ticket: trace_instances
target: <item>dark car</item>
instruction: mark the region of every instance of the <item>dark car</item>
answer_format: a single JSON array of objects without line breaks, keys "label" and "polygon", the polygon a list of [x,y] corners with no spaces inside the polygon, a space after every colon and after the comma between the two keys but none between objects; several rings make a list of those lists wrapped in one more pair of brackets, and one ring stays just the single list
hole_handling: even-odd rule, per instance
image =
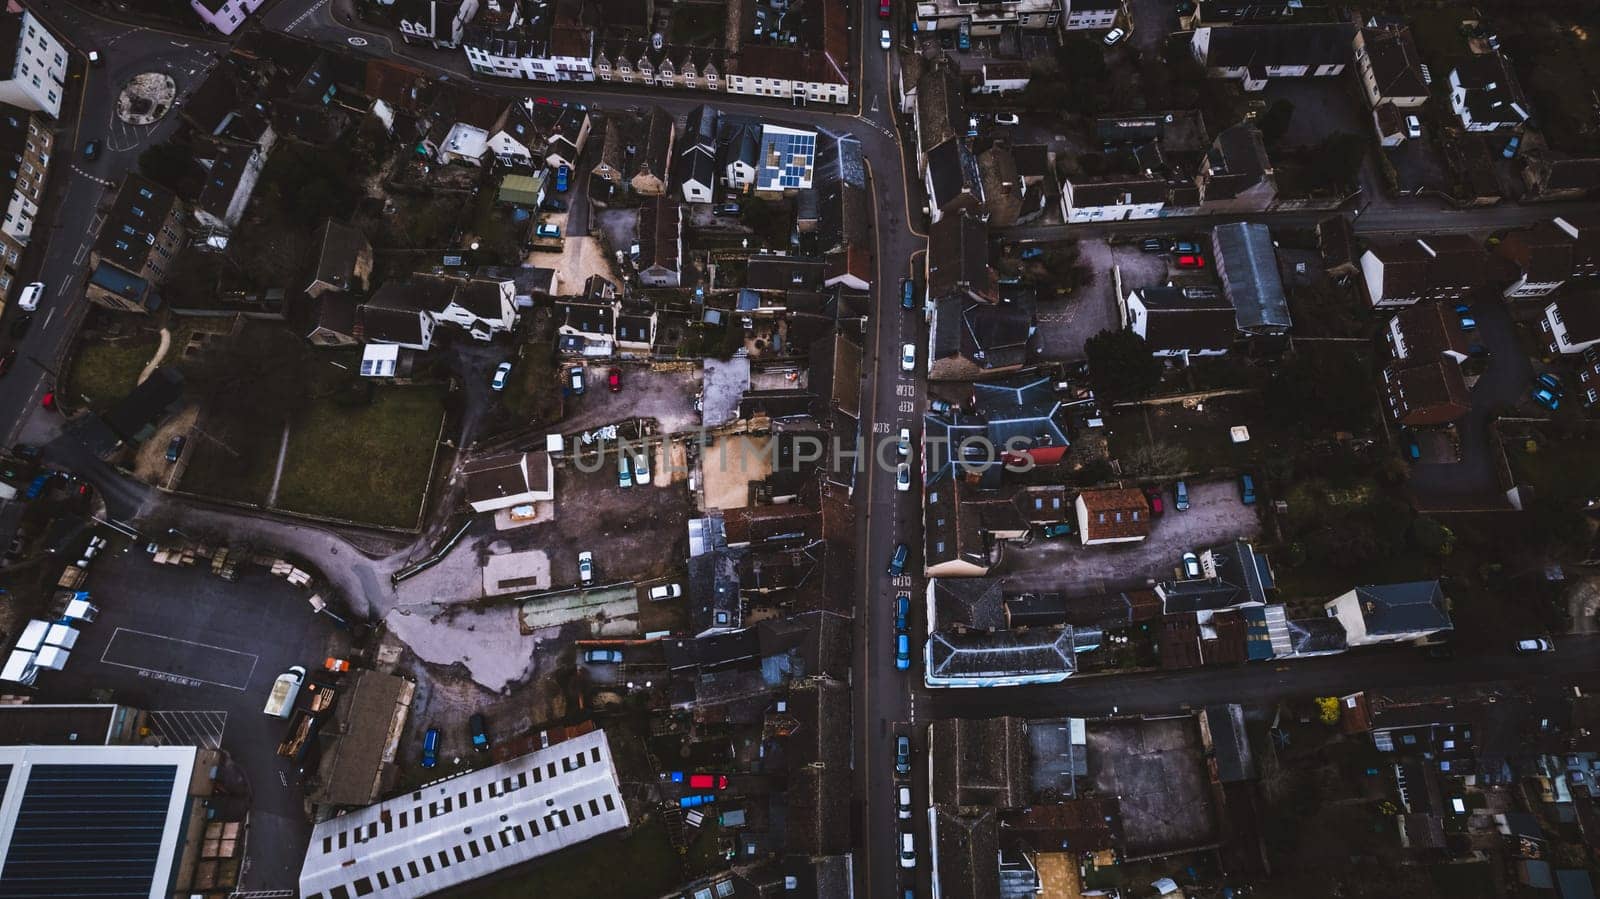
[{"label": "dark car", "polygon": [[166,450],[165,458],[168,463],[176,463],[180,458],[186,443],[186,437],[183,435],[177,435],[172,438]]},{"label": "dark car", "polygon": [[0,376],[7,374],[14,364],[16,356],[16,349],[8,350],[4,355],[0,355]]},{"label": "dark car", "polygon": [[477,751],[486,751],[490,748],[491,742],[487,731],[484,717],[480,714],[473,714],[469,720],[469,727],[473,749]]},{"label": "dark car", "polygon": [[98,140],[89,140],[84,144],[82,149],[83,157],[87,160],[93,160],[98,157],[100,148]]},{"label": "dark car", "polygon": [[1164,242],[1158,238],[1147,238],[1142,241],[1141,246],[1142,251],[1150,253],[1161,253],[1165,252],[1167,248]]},{"label": "dark car", "polygon": [[730,202],[715,206],[713,211],[715,216],[737,216],[741,214],[742,208],[740,203],[736,202]]},{"label": "dark car", "polygon": [[895,548],[887,568],[888,575],[892,577],[904,575],[909,551],[906,543],[898,543]]},{"label": "dark car", "polygon": [[421,766],[425,768],[433,768],[437,763],[437,752],[440,734],[438,728],[429,728],[425,734],[422,750]]},{"label": "dark car", "polygon": [[908,629],[908,622],[910,602],[909,593],[899,593],[895,601],[895,627],[898,632]]},{"label": "dark car", "polygon": [[20,338],[26,335],[31,326],[33,316],[30,314],[22,314],[15,319],[11,328],[10,333],[13,338]]},{"label": "dark car", "polygon": [[548,211],[557,212],[562,212],[567,210],[567,203],[563,200],[559,198],[550,198],[543,201],[542,208]]},{"label": "dark car", "polygon": [[902,777],[909,776],[911,769],[911,747],[909,737],[903,734],[896,736],[895,755],[895,774]]},{"label": "dark car", "polygon": [[902,283],[902,300],[901,305],[904,310],[911,310],[915,308],[915,299],[916,285],[913,279],[907,278]]},{"label": "dark car", "polygon": [[1061,537],[1070,536],[1075,532],[1075,523],[1063,521],[1045,525],[1041,529],[1042,535],[1047,539],[1053,539]]}]

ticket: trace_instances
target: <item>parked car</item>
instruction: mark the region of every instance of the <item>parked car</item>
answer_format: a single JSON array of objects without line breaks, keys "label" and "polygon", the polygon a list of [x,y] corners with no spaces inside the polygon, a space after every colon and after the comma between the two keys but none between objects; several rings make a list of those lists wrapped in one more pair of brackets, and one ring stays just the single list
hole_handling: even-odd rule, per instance
[{"label": "parked car", "polygon": [[916,366],[916,348],[914,344],[908,343],[903,345],[901,361],[901,367],[902,371],[910,372],[915,370]]},{"label": "parked car", "polygon": [[1509,160],[1515,156],[1520,146],[1520,135],[1513,135],[1508,142],[1502,152],[1502,157]]},{"label": "parked car", "polygon": [[895,611],[895,629],[904,630],[908,628],[910,597],[908,593],[902,593],[897,594],[894,607]]},{"label": "parked car", "polygon": [[1198,556],[1192,552],[1185,552],[1182,556],[1182,566],[1185,578],[1190,579],[1197,579],[1201,577],[1202,573],[1201,565]]},{"label": "parked car", "polygon": [[979,133],[979,117],[975,114],[968,115],[968,122],[966,134],[967,137],[976,137]]},{"label": "parked car", "polygon": [[687,781],[690,789],[707,789],[726,790],[729,782],[727,775],[723,775],[708,773],[696,773],[688,775]]},{"label": "parked car", "polygon": [[1103,39],[1105,46],[1110,47],[1116,46],[1127,36],[1127,32],[1123,29],[1119,27],[1115,27],[1106,33]]},{"label": "parked car", "polygon": [[1182,254],[1177,257],[1176,264],[1181,268],[1204,268],[1206,263],[1203,256],[1196,254]]},{"label": "parked car", "polygon": [[1533,390],[1532,395],[1534,400],[1541,405],[1552,411],[1559,409],[1560,401],[1559,397],[1547,388],[1540,387]]},{"label": "parked car", "polygon": [[486,723],[483,715],[474,713],[469,720],[469,728],[472,746],[475,751],[480,752],[487,751],[492,744],[486,728]]},{"label": "parked car", "polygon": [[890,0],[879,0],[878,15],[880,19],[888,19],[891,15],[891,4]]},{"label": "parked car", "polygon": [[496,392],[503,391],[507,383],[512,366],[510,362],[506,361],[499,364],[496,368],[491,380],[491,389]]},{"label": "parked car", "polygon": [[897,815],[900,820],[910,820],[912,813],[912,804],[911,791],[909,785],[901,784],[896,787],[896,799]]},{"label": "parked car", "polygon": [[1171,253],[1185,254],[1183,253],[1192,254],[1199,252],[1199,247],[1197,243],[1185,240],[1179,240],[1171,242],[1170,249]]},{"label": "parked car", "polygon": [[1071,522],[1062,521],[1045,525],[1041,527],[1041,535],[1047,539],[1054,539],[1062,537],[1071,536],[1075,531],[1075,525]]},{"label": "parked car", "polygon": [[440,735],[440,731],[436,728],[429,728],[425,733],[422,748],[421,766],[425,768],[433,768],[437,763],[437,752]]},{"label": "parked car", "polygon": [[1162,494],[1159,488],[1153,487],[1147,487],[1144,491],[1146,497],[1149,503],[1152,518],[1160,517],[1164,511],[1164,506]]},{"label": "parked car", "polygon": [[904,734],[900,734],[896,736],[895,753],[895,775],[903,777],[909,776],[911,769],[911,748],[909,736]]},{"label": "parked car", "polygon": [[1044,249],[1040,247],[1029,247],[1022,250],[1019,255],[1022,260],[1030,260],[1040,258],[1044,256]]},{"label": "parked car", "polygon": [[1174,508],[1178,511],[1187,511],[1190,507],[1189,495],[1186,482],[1180,480],[1174,484]]},{"label": "parked car", "polygon": [[959,23],[957,33],[956,47],[959,52],[968,52],[971,48],[971,37],[969,20],[964,18]]},{"label": "parked car", "polygon": [[165,458],[168,463],[175,463],[180,459],[186,444],[186,435],[176,435],[170,440],[165,454]]},{"label": "parked car", "polygon": [[911,485],[910,470],[909,462],[900,462],[897,467],[896,482],[896,490],[902,492],[909,491]]},{"label": "parked car", "polygon": [[561,232],[559,226],[547,223],[541,223],[535,227],[535,235],[540,238],[557,239],[561,238]]},{"label": "parked car", "polygon": [[634,482],[631,459],[628,455],[619,452],[618,457],[618,469],[619,487],[624,489],[633,487]]},{"label": "parked car", "polygon": [[1528,654],[1553,652],[1555,648],[1550,638],[1540,637],[1524,639],[1517,641],[1514,648],[1515,652],[1519,654]]},{"label": "parked car", "polygon": [[1241,502],[1246,505],[1251,505],[1255,503],[1256,499],[1255,487],[1253,477],[1248,474],[1241,474],[1239,481]]},{"label": "parked car", "polygon": [[902,281],[902,294],[901,305],[903,310],[911,310],[915,308],[915,299],[916,285],[913,279],[907,278]]},{"label": "parked car", "polygon": [[678,598],[682,596],[682,588],[680,584],[674,583],[655,586],[651,589],[649,595],[650,600],[655,601],[659,601]]},{"label": "parked car", "polygon": [[737,202],[730,202],[717,205],[713,210],[714,215],[728,217],[740,215],[742,210],[741,204]]},{"label": "parked car", "polygon": [[552,197],[544,200],[541,205],[541,208],[547,211],[558,212],[565,212],[567,209],[567,202],[561,199]]},{"label": "parked car", "polygon": [[558,192],[566,192],[569,188],[569,183],[571,172],[569,166],[563,164],[557,167],[555,185]]},{"label": "parked car", "polygon": [[912,869],[916,867],[916,857],[913,834],[909,832],[901,832],[900,837],[899,864],[902,869]]},{"label": "parked car", "polygon": [[584,551],[579,553],[578,560],[580,583],[586,585],[592,583],[594,578],[593,555],[591,551]]},{"label": "parked car", "polygon": [[584,368],[581,366],[573,366],[568,372],[570,392],[575,395],[582,395],[585,391],[585,385]]},{"label": "parked car", "polygon": [[26,335],[31,326],[33,316],[27,313],[23,313],[15,318],[10,330],[10,335],[14,338],[21,338]]},{"label": "parked car", "polygon": [[941,49],[946,50],[953,49],[955,41],[954,35],[948,30],[943,30],[939,32],[939,45]]},{"label": "parked car", "polygon": [[1458,316],[1459,325],[1463,331],[1471,331],[1476,329],[1476,322],[1474,317],[1465,313],[1460,313]]},{"label": "parked car", "polygon": [[1141,251],[1149,253],[1162,253],[1166,251],[1166,246],[1163,241],[1158,238],[1145,238],[1141,244]]},{"label": "parked car", "polygon": [[1020,119],[1018,115],[1014,113],[1003,112],[994,114],[994,122],[999,125],[1015,126],[1020,124]]},{"label": "parked car", "polygon": [[890,30],[887,27],[880,29],[880,47],[884,50],[888,50],[892,48],[893,42]]},{"label": "parked car", "polygon": [[45,392],[41,398],[41,406],[46,409],[53,410],[57,407],[54,390],[50,389]]},{"label": "parked car", "polygon": [[1564,395],[1564,387],[1559,377],[1553,373],[1547,372],[1543,372],[1538,375],[1535,380],[1537,385],[1543,386],[1559,397]]},{"label": "parked car", "polygon": [[97,67],[103,65],[103,57],[98,50],[87,50],[87,56],[90,66]]},{"label": "parked car", "polygon": [[83,144],[82,151],[83,156],[86,161],[93,161],[98,157],[100,150],[99,140],[88,140]]},{"label": "parked car", "polygon": [[621,369],[618,367],[611,367],[608,371],[607,382],[608,389],[612,392],[620,392],[621,386]]},{"label": "parked car", "polygon": [[1454,658],[1453,644],[1447,641],[1423,643],[1423,654],[1426,659],[1438,661],[1446,661]]},{"label": "parked car", "polygon": [[634,474],[635,480],[640,486],[648,485],[651,480],[651,473],[649,465],[649,458],[650,452],[647,448],[634,454]]},{"label": "parked car", "polygon": [[619,664],[623,662],[623,653],[621,649],[606,648],[586,649],[582,654],[582,659],[585,663],[600,664]]},{"label": "parked car", "polygon": [[679,804],[680,808],[692,808],[704,805],[713,804],[717,801],[715,794],[692,794],[684,796],[679,799]]},{"label": "parked car", "polygon": [[910,647],[908,634],[903,631],[896,635],[896,670],[908,670],[910,666]]},{"label": "parked car", "polygon": [[1420,445],[1415,432],[1407,428],[1403,428],[1401,432],[1401,436],[1403,443],[1405,458],[1411,462],[1416,462],[1420,460]]},{"label": "parked car", "polygon": [[1408,138],[1414,139],[1422,137],[1422,128],[1420,119],[1416,114],[1406,115],[1404,120],[1406,136]]},{"label": "parked car", "polygon": [[889,576],[896,577],[904,574],[909,551],[907,543],[898,543],[893,551],[887,570]]},{"label": "parked car", "polygon": [[911,450],[912,438],[910,428],[900,428],[899,439],[897,445],[897,452],[900,457],[905,458],[909,458]]},{"label": "parked car", "polygon": [[930,412],[937,414],[949,414],[953,409],[952,404],[947,401],[938,399],[930,399],[928,408]]},{"label": "parked car", "polygon": [[41,282],[33,282],[26,285],[19,295],[17,302],[18,308],[25,312],[33,312],[37,310],[45,292],[45,285]]},{"label": "parked car", "polygon": [[2,355],[0,355],[0,378],[8,373],[15,363],[16,353],[15,348],[7,351]]}]

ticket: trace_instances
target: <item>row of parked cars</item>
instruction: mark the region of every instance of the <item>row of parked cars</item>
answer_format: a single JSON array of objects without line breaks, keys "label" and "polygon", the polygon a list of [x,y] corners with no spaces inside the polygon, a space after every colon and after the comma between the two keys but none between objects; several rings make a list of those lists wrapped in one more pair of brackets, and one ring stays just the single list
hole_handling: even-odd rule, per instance
[{"label": "row of parked cars", "polygon": [[[492,745],[486,726],[486,722],[482,714],[473,714],[469,720],[469,738],[474,751],[481,752],[487,751]],[[438,759],[438,749],[440,738],[440,729],[430,727],[424,735],[421,764],[425,768],[435,767]]]}]

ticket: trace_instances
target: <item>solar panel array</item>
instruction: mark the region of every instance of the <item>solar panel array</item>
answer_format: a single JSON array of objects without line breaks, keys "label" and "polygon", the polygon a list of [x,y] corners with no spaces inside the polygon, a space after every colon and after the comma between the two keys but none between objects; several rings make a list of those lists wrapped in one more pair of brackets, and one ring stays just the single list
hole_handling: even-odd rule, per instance
[{"label": "solar panel array", "polygon": [[[0,879],[0,897],[148,897],[155,874],[178,768],[171,765],[101,765],[35,764],[30,769]],[[8,782],[12,767],[4,765],[4,776]]]},{"label": "solar panel array", "polygon": [[759,179],[762,185],[788,189],[798,189],[810,186],[815,163],[816,147],[816,134],[810,132],[796,133],[770,128],[764,131],[764,148],[763,170]]}]

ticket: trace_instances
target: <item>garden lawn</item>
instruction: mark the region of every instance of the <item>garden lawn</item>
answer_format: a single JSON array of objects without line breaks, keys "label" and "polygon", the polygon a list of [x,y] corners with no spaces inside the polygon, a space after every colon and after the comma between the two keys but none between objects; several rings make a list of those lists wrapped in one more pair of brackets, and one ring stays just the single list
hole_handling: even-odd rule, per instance
[{"label": "garden lawn", "polygon": [[103,410],[124,397],[136,386],[139,374],[155,352],[157,344],[146,341],[116,343],[86,342],[77,351],[68,377],[68,388],[64,392],[75,401],[85,396],[90,407],[98,411]]},{"label": "garden lawn", "polygon": [[380,387],[374,391],[371,404],[361,406],[340,405],[329,399],[319,399],[297,418],[292,428],[276,505],[285,510],[382,526],[411,528],[417,525],[422,497],[430,476],[434,450],[443,414],[443,389],[427,387]]}]

